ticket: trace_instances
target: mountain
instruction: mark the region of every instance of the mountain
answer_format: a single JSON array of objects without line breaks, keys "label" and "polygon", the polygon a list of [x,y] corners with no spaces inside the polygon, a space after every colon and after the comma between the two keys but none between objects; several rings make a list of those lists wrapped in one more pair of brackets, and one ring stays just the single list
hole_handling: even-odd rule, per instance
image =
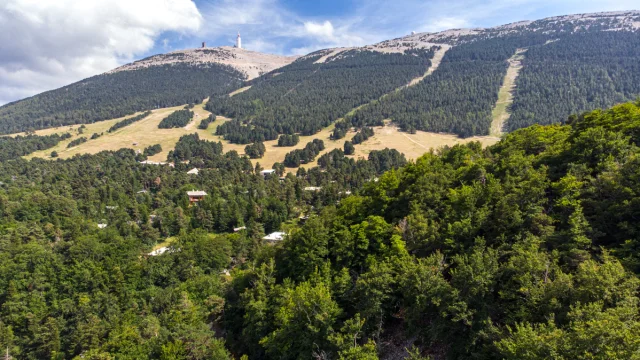
[{"label": "mountain", "polygon": [[[635,99],[640,93],[640,35],[640,11],[627,11],[554,17],[536,21],[526,21],[485,29],[457,29],[436,33],[421,33],[362,47],[327,49],[304,56],[290,65],[257,79],[252,88],[239,95],[214,97],[206,106],[211,112],[238,119],[218,129],[218,134],[233,142],[247,142],[273,139],[278,133],[311,132],[345,117],[346,123],[337,123],[340,127],[381,125],[384,119],[391,119],[403,130],[410,132],[417,130],[454,133],[460,136],[489,135],[492,127],[497,129],[492,133],[499,136],[503,129],[513,130],[535,123],[547,124],[564,121],[569,115]],[[405,73],[403,69],[411,62],[419,68]],[[429,76],[417,76],[430,66]],[[400,91],[394,91],[400,85],[410,85]],[[502,93],[507,99],[499,101]]]},{"label": "mountain", "polygon": [[250,80],[280,67],[287,65],[295,60],[297,56],[282,56],[257,52],[240,48],[224,46],[216,48],[203,48],[180,50],[164,54],[155,55],[117,68],[108,72],[107,74],[113,74],[124,71],[130,71],[165,65],[186,64],[193,66],[205,66],[209,64],[217,64],[226,65],[231,67],[244,75],[243,80]]},{"label": "mountain", "polygon": [[533,21],[525,21],[484,29],[454,29],[436,33],[420,33],[361,47],[325,49],[297,58],[264,54],[230,47],[183,50],[150,57],[68,86],[0,107],[0,134],[79,123],[87,123],[123,116],[137,111],[197,102],[209,97],[206,110],[235,119],[217,128],[217,134],[232,142],[241,144],[276,139],[281,133],[311,135],[335,122],[339,133],[350,127],[381,125],[385,119],[391,119],[402,131],[413,132],[417,130],[453,133],[463,137],[500,134],[536,123],[547,124],[565,121],[569,115],[633,100],[640,94],[640,11],[626,11],[562,16]]},{"label": "mountain", "polygon": [[149,57],[73,84],[0,107],[0,133],[9,133],[74,124],[87,123],[119,117],[139,111],[184,104],[201,102],[204,98],[228,93],[240,87],[244,81],[291,62],[296,58],[259,53],[237,48],[224,47],[184,50]]}]

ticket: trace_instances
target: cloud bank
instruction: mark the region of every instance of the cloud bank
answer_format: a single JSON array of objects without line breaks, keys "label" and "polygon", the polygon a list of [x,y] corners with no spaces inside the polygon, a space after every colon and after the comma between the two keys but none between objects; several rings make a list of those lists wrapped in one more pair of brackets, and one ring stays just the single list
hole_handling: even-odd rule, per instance
[{"label": "cloud bank", "polygon": [[191,33],[198,31],[202,25],[202,17],[192,0],[57,0],[53,1],[31,0],[4,0],[0,6],[0,104],[28,96],[97,74],[104,72],[145,53],[153,47],[156,39],[161,33],[169,31]]}]

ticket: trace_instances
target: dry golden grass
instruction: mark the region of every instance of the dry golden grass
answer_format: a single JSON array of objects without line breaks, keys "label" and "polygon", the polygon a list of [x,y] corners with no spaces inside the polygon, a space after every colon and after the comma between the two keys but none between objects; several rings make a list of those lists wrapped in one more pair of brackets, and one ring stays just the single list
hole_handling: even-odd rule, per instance
[{"label": "dry golden grass", "polygon": [[230,95],[227,96],[231,97],[235,95],[239,94],[248,90],[252,87],[250,86],[245,86],[247,87],[243,87],[228,94]]},{"label": "dry golden grass", "polygon": [[[170,129],[158,129],[158,123],[172,112],[184,107],[180,106],[154,110],[151,115],[144,119],[112,133],[105,132],[113,125],[124,118],[114,119],[87,125],[83,135],[76,133],[80,125],[36,131],[38,135],[69,132],[74,136],[62,142],[53,148],[31,154],[26,158],[37,157],[50,159],[50,153],[54,150],[58,152],[60,158],[68,158],[78,154],[92,154],[107,150],[118,150],[122,148],[141,150],[155,144],[161,144],[163,151],[149,158],[154,161],[165,161],[169,151],[173,149],[181,136],[192,133],[198,133],[201,139],[212,141],[222,141],[225,151],[235,150],[240,154],[244,154],[245,145],[233,144],[214,134],[217,126],[231,119],[219,117],[205,130],[196,128],[202,119],[207,117],[211,114],[204,109],[204,104],[194,106],[194,120],[184,128]],[[474,141],[479,141],[485,146],[493,144],[498,141],[499,137],[477,137],[462,139],[454,135],[424,132],[418,131],[415,135],[401,132],[387,120],[384,127],[376,127],[374,136],[363,143],[356,146],[355,158],[367,158],[370,151],[392,148],[404,153],[407,159],[415,159],[431,149]],[[294,147],[278,147],[275,140],[265,142],[266,151],[263,158],[251,160],[253,164],[260,163],[263,168],[271,168],[275,162],[282,162],[286,154],[292,150],[304,148],[306,144],[314,139],[324,140],[325,148],[318,157],[335,149],[344,147],[344,141],[352,139],[356,132],[351,130],[344,139],[331,140],[330,136],[334,126],[332,125],[311,136],[300,136],[300,142]],[[95,132],[104,134],[97,139],[89,141],[73,148],[67,149],[67,143],[80,136],[90,137]],[[317,165],[317,160],[301,166],[309,168]]]},{"label": "dry golden grass", "polygon": [[386,148],[395,149],[404,154],[408,160],[417,158],[432,149],[436,150],[444,146],[450,146],[467,143],[473,141],[480,141],[483,146],[488,146],[496,143],[500,139],[497,137],[486,136],[478,137],[474,137],[463,139],[451,134],[436,133],[417,131],[416,134],[409,134],[404,132],[400,132],[398,128],[386,122],[386,126],[374,128],[374,136],[370,138],[362,144],[355,145],[356,152],[354,158],[367,158],[369,153],[373,150],[380,150]]},{"label": "dry golden grass", "polygon": [[515,82],[522,67],[523,54],[528,50],[526,49],[518,49],[514,55],[508,60],[509,64],[508,68],[498,95],[498,99],[492,112],[492,122],[490,130],[490,136],[502,136],[504,125],[510,116],[507,108],[513,103],[513,92],[515,88]]}]

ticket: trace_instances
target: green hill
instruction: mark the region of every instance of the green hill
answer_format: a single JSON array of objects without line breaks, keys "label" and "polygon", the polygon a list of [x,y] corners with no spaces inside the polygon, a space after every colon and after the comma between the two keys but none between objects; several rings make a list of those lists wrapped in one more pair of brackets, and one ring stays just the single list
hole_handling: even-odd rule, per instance
[{"label": "green hill", "polygon": [[245,75],[228,66],[217,64],[168,64],[137,69],[104,74],[92,77],[56,90],[50,91],[0,107],[0,133],[10,133],[75,124],[82,124],[120,117],[140,111],[175,106],[187,103],[198,103],[208,96],[228,93],[241,85]]}]

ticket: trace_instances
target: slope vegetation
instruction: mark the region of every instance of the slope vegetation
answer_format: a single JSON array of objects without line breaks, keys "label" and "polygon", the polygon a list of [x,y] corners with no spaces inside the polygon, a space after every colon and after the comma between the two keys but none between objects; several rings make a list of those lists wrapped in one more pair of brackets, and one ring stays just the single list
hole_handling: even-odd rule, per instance
[{"label": "slope vegetation", "polygon": [[507,61],[509,65],[502,84],[498,94],[498,100],[495,105],[492,112],[492,120],[490,132],[490,135],[499,137],[503,134],[506,121],[510,118],[510,107],[513,102],[513,95],[516,80],[522,67],[522,61],[525,55],[527,49],[518,49],[514,55]]},{"label": "slope vegetation", "polygon": [[[358,49],[341,52],[320,63],[316,62],[326,55],[323,51],[304,57],[285,67],[253,81],[251,88],[232,97],[226,96],[212,97],[206,108],[216,114],[236,119],[217,129],[219,134],[232,142],[245,143],[256,141],[275,140],[280,133],[310,135],[329,125],[356,107],[369,102],[408,83],[413,79],[425,73],[434,54],[434,49],[415,50],[415,55],[402,53],[387,53]],[[252,126],[245,126],[248,121]]]},{"label": "slope vegetation", "polygon": [[532,47],[523,61],[523,68],[517,80],[511,118],[506,122],[509,131],[536,123],[547,124],[565,120],[569,115],[609,106],[618,103],[636,99],[640,93],[640,33],[613,31],[607,32],[576,34],[571,36],[563,36],[543,46]]},{"label": "slope vegetation", "polygon": [[199,102],[211,94],[225,94],[241,86],[244,75],[227,65],[211,64],[202,65],[172,64],[143,68],[133,71],[123,71],[95,76],[74,84],[0,107],[0,133],[8,133],[68,125],[89,123],[123,116],[140,111],[189,103]]},{"label": "slope vegetation", "polygon": [[253,78],[294,61],[297,57],[289,57],[259,53],[247,50],[224,47],[183,50],[149,57],[73,84],[0,107],[0,134],[67,125],[92,123],[141,111],[174,106],[187,103],[196,103],[209,96],[216,96],[228,93],[242,86],[243,81]]},{"label": "slope vegetation", "polygon": [[[486,359],[515,359],[575,358],[618,359],[634,358],[640,340],[638,311],[640,282],[638,223],[634,220],[640,198],[638,172],[640,103],[627,104],[577,117],[570,125],[534,126],[508,134],[501,142],[485,150],[476,143],[458,146],[423,157],[364,186],[360,192],[308,219],[304,225],[293,228],[268,259],[262,258],[237,274],[224,311],[228,345],[238,353],[248,354],[252,358],[281,359],[313,358],[317,347],[327,359],[382,359],[428,356],[441,359],[481,358]],[[348,171],[350,162],[337,157],[323,163],[325,172]]]}]

